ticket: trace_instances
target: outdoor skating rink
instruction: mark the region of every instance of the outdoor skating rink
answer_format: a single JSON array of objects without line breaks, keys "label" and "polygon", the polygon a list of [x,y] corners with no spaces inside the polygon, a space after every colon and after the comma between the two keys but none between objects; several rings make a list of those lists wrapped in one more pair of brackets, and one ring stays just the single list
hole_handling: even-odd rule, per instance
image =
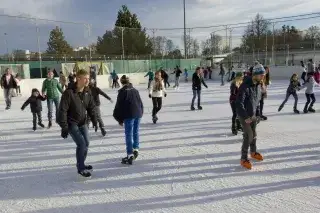
[{"label": "outdoor skating rink", "polygon": [[[140,156],[133,166],[126,166],[119,163],[125,154],[124,130],[115,121],[112,116],[114,105],[102,97],[102,113],[108,135],[104,138],[90,129],[90,145],[87,163],[93,165],[94,169],[92,179],[84,181],[80,180],[77,174],[75,164],[75,144],[70,138],[63,140],[60,136],[60,130],[55,123],[52,129],[40,129],[36,132],[32,132],[32,115],[28,106],[23,113],[20,109],[26,98],[17,97],[13,99],[11,111],[5,111],[4,100],[0,105],[0,213],[55,213],[59,212],[72,213],[177,212],[181,213],[192,212],[198,213],[205,212],[239,213],[243,212],[294,213],[320,212],[320,113],[295,115],[292,111],[293,101],[292,96],[281,113],[276,112],[284,97],[289,81],[273,81],[266,99],[264,113],[269,119],[260,123],[257,129],[257,139],[258,150],[266,157],[264,162],[253,162],[253,169],[249,171],[241,168],[239,164],[242,135],[231,136],[231,110],[229,104],[229,83],[222,87],[216,82],[208,82],[209,89],[202,89],[202,111],[190,111],[190,103],[192,98],[191,83],[182,83],[179,92],[169,88],[167,97],[163,101],[163,107],[158,115],[159,119],[158,124],[154,125],[151,120],[152,103],[144,84],[137,86],[144,103],[145,111],[140,130]],[[299,108],[302,112],[306,98],[303,91],[299,91]],[[47,126],[47,115],[46,102],[43,102],[43,123]],[[116,101],[117,90],[104,90]],[[320,110],[320,92],[316,94],[317,101],[314,108]]]}]

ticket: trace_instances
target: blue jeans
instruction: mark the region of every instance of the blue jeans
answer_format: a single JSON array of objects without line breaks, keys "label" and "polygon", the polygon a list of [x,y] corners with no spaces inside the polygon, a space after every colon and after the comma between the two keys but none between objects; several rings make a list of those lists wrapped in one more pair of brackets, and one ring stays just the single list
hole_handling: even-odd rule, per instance
[{"label": "blue jeans", "polygon": [[48,115],[48,119],[51,123],[52,121],[53,105],[54,103],[56,110],[56,120],[57,118],[58,111],[60,100],[59,96],[58,98],[51,99],[47,99]]},{"label": "blue jeans", "polygon": [[89,144],[89,137],[88,128],[86,124],[85,125],[79,126],[75,125],[71,125],[69,128],[69,133],[72,138],[76,144],[76,153],[77,167],[78,171],[84,171],[85,169],[85,162],[87,155]]},{"label": "blue jeans", "polygon": [[127,155],[129,155],[133,154],[133,149],[139,149],[139,132],[140,122],[141,118],[133,118],[131,119],[125,119],[124,121],[125,133],[126,147]]},{"label": "blue jeans", "polygon": [[194,107],[194,103],[197,96],[198,98],[198,108],[201,104],[201,90],[193,90],[193,96],[191,106]]}]

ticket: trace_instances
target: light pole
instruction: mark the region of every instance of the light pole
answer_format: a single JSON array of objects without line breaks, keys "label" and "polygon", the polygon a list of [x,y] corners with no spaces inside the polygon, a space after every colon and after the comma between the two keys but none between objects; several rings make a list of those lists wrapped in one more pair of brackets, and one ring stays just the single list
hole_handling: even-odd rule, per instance
[{"label": "light pole", "polygon": [[7,60],[9,61],[10,60],[9,55],[8,43],[7,38],[7,33],[4,33],[4,37],[5,35],[4,40],[5,44],[7,53]]},{"label": "light pole", "polygon": [[185,0],[183,0],[183,5],[184,21],[184,46],[185,60],[187,57],[187,42],[186,27],[186,4]]}]

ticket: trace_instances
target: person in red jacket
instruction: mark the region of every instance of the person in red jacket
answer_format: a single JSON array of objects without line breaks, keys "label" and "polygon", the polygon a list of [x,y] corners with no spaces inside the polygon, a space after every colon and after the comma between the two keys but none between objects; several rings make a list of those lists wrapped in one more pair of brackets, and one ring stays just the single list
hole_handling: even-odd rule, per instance
[{"label": "person in red jacket", "polygon": [[314,78],[317,83],[320,84],[320,69],[318,68],[316,68],[316,71],[314,75]]}]

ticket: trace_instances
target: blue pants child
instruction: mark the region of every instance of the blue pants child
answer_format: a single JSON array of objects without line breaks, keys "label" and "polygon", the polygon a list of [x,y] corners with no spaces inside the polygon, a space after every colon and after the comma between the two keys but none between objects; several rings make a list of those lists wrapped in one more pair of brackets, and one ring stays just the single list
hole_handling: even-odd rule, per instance
[{"label": "blue pants child", "polygon": [[125,134],[126,148],[127,154],[128,156],[133,154],[133,150],[135,149],[139,149],[139,132],[140,122],[141,118],[134,118],[130,119],[126,119],[124,120]]}]

